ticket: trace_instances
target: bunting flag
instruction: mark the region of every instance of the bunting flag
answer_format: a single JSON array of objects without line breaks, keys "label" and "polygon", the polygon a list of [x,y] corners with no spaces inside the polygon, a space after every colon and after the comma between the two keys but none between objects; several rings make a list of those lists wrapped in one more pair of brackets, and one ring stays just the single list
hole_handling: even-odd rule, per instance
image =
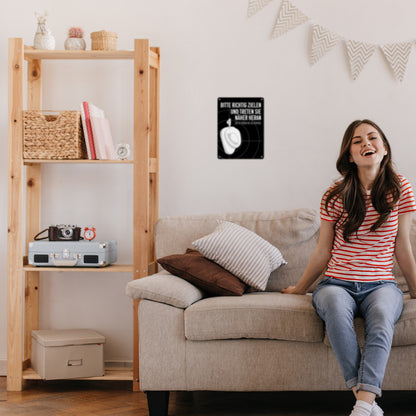
[{"label": "bunting flag", "polygon": [[367,63],[376,50],[376,45],[368,44],[362,42],[349,40],[346,43],[353,81],[356,79],[363,68]]},{"label": "bunting flag", "polygon": [[275,38],[304,23],[308,21],[308,17],[304,14],[288,0],[283,0],[280,11],[272,31],[272,38]]},{"label": "bunting flag", "polygon": [[328,52],[337,45],[341,38],[340,36],[333,32],[317,24],[313,24],[312,44],[310,54],[310,61],[312,66]]},{"label": "bunting flag", "polygon": [[412,46],[412,42],[401,42],[403,43],[398,43],[380,46],[380,47],[383,52],[393,71],[395,78],[401,82],[403,81],[411,50]]},{"label": "bunting flag", "polygon": [[[316,23],[312,24],[312,42],[310,52],[310,61],[312,66],[316,63],[342,40],[346,45],[352,77],[354,81],[356,79],[375,52],[376,48],[380,48],[389,64],[393,72],[395,79],[401,82],[403,81],[414,41],[404,42],[398,42],[384,45],[370,44],[359,41],[347,40],[338,34],[327,29]],[[274,24],[271,37],[274,38],[278,37],[310,20],[302,11],[293,4],[292,0],[282,0],[278,16]],[[247,14],[249,18],[268,4],[273,0],[249,0]]]},{"label": "bunting flag", "polygon": [[248,8],[247,12],[247,16],[250,17],[252,16],[267,5],[267,4],[271,2],[273,0],[249,0]]}]

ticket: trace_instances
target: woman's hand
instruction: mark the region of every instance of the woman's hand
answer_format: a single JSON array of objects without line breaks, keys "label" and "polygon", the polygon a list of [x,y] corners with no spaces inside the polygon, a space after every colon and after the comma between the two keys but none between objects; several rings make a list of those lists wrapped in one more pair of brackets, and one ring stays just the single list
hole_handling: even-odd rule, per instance
[{"label": "woman's hand", "polygon": [[334,236],[334,223],[323,220],[321,220],[320,234],[318,244],[314,251],[310,260],[302,276],[295,286],[288,286],[280,292],[287,294],[294,294],[305,295],[310,287],[320,276],[325,269],[331,257],[331,253]]},{"label": "woman's hand", "polygon": [[306,292],[298,290],[296,286],[289,286],[281,291],[282,293],[289,294],[294,294],[305,295],[306,293]]}]

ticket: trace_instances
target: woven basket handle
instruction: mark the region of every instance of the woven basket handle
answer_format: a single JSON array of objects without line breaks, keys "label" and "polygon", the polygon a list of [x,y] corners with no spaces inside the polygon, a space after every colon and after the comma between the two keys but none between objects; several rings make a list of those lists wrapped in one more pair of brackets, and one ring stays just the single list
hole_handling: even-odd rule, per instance
[{"label": "woven basket handle", "polygon": [[37,110],[39,111],[46,115],[58,115],[63,111],[51,110]]},{"label": "woven basket handle", "polygon": [[[49,123],[53,123],[57,122],[62,115],[62,114],[67,112],[68,110],[59,111],[55,110],[36,110],[34,111],[38,111],[41,113],[40,115],[45,121]],[[47,121],[46,116],[56,116],[56,118],[54,119],[48,120]]]}]

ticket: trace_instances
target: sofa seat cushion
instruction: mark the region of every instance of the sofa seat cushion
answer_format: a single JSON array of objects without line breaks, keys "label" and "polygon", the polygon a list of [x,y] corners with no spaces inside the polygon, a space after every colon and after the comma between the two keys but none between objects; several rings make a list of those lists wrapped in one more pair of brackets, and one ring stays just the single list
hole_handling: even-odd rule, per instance
[{"label": "sofa seat cushion", "polygon": [[316,313],[312,305],[312,297],[308,295],[294,295],[278,293],[256,293],[244,294],[240,297],[215,297],[202,299],[189,307],[185,310],[185,335],[188,340],[198,341],[228,339],[239,339],[243,338],[256,339],[271,339],[307,342],[322,342],[324,336],[323,323]]},{"label": "sofa seat cushion", "polygon": [[[416,299],[410,299],[409,295],[405,295],[403,311],[395,326],[394,335],[392,345],[394,347],[416,345]],[[364,345],[364,320],[361,318],[356,318],[354,322],[355,328],[357,335],[358,342],[361,347]],[[330,346],[328,335],[325,330],[325,336],[324,341],[327,346]]]}]

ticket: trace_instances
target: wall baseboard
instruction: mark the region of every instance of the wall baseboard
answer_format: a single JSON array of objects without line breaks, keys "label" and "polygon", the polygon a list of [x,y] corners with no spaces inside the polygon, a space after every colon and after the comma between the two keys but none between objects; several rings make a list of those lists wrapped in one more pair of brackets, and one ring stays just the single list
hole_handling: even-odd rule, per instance
[{"label": "wall baseboard", "polygon": [[6,376],[7,374],[7,361],[6,359],[2,360],[0,358],[0,376]]}]

